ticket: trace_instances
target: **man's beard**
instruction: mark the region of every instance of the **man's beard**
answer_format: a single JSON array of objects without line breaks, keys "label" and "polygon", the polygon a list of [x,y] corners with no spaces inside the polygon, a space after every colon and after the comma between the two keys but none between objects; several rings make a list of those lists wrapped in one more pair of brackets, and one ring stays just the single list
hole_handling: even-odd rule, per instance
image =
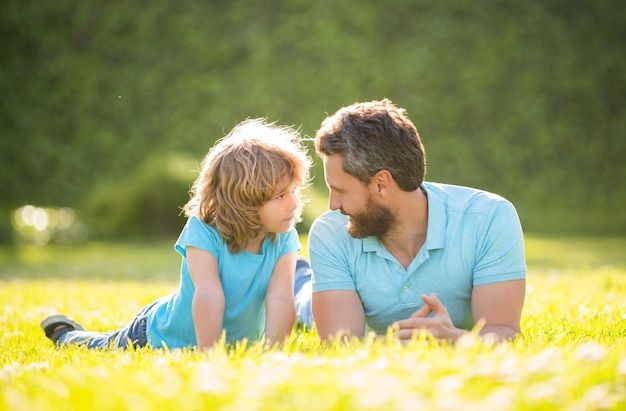
[{"label": "man's beard", "polygon": [[[374,201],[369,197],[366,204],[366,210],[357,214],[350,215],[351,219],[346,228],[351,236],[355,238],[364,238],[370,236],[383,236],[389,232],[395,224],[396,220],[395,216],[389,208]],[[342,209],[342,214],[345,214]]]}]

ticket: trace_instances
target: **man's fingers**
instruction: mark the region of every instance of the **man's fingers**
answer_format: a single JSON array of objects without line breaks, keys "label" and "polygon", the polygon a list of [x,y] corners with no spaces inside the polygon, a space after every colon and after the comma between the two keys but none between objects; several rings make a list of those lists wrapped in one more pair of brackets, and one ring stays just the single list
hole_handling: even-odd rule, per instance
[{"label": "man's fingers", "polygon": [[427,304],[426,304],[414,312],[410,317],[411,318],[426,318],[433,310],[431,306]]},{"label": "man's fingers", "polygon": [[435,318],[427,317],[432,313],[436,315],[448,315],[448,312],[446,308],[439,300],[435,293],[431,293],[430,295],[423,294],[421,297],[425,304],[417,310],[407,319],[397,321],[392,324],[392,327],[395,337],[401,339],[410,339],[415,333],[430,332],[431,327],[436,326]]},{"label": "man's fingers", "polygon": [[404,330],[410,330],[408,331],[419,329],[427,329],[432,320],[431,318],[420,318],[414,317],[416,318],[410,317],[412,318],[397,321],[392,324],[393,331]]},{"label": "man's fingers", "polygon": [[422,299],[426,305],[423,307],[429,307],[431,311],[433,311],[435,315],[444,314],[449,314],[446,308],[440,301],[435,293],[431,293],[430,295],[422,294]]},{"label": "man's fingers", "polygon": [[430,334],[429,330],[425,328],[405,328],[403,329],[398,329],[394,331],[394,337],[402,340],[406,340],[411,339],[414,335],[423,333],[428,334]]}]

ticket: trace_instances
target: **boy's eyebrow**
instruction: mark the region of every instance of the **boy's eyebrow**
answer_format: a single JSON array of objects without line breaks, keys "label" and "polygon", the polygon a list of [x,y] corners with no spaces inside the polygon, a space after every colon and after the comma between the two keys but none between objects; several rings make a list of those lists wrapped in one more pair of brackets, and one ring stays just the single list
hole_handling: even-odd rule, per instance
[{"label": "boy's eyebrow", "polygon": [[287,191],[291,188],[289,187],[296,187],[300,185],[298,184],[297,184],[295,180],[293,180],[288,183],[288,184],[280,186],[277,186],[275,192],[279,194]]}]

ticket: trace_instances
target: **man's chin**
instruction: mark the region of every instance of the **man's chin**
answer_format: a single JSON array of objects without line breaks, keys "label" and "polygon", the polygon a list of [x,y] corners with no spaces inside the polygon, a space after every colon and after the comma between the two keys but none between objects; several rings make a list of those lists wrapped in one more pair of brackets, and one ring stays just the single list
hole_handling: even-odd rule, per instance
[{"label": "man's chin", "polygon": [[348,232],[353,238],[360,239],[367,237],[368,237],[368,235],[364,233],[356,227],[351,219],[348,224],[347,223],[346,228]]}]

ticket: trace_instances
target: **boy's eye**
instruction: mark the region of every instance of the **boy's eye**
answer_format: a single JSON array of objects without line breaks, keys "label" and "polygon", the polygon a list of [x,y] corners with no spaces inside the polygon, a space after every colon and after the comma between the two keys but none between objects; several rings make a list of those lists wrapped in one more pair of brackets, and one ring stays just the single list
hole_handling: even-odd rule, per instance
[{"label": "boy's eye", "polygon": [[[278,194],[275,198],[278,200],[282,199],[288,194],[285,192]],[[298,192],[299,186],[298,188],[297,186],[292,189],[291,190],[291,194],[295,194]]]}]

